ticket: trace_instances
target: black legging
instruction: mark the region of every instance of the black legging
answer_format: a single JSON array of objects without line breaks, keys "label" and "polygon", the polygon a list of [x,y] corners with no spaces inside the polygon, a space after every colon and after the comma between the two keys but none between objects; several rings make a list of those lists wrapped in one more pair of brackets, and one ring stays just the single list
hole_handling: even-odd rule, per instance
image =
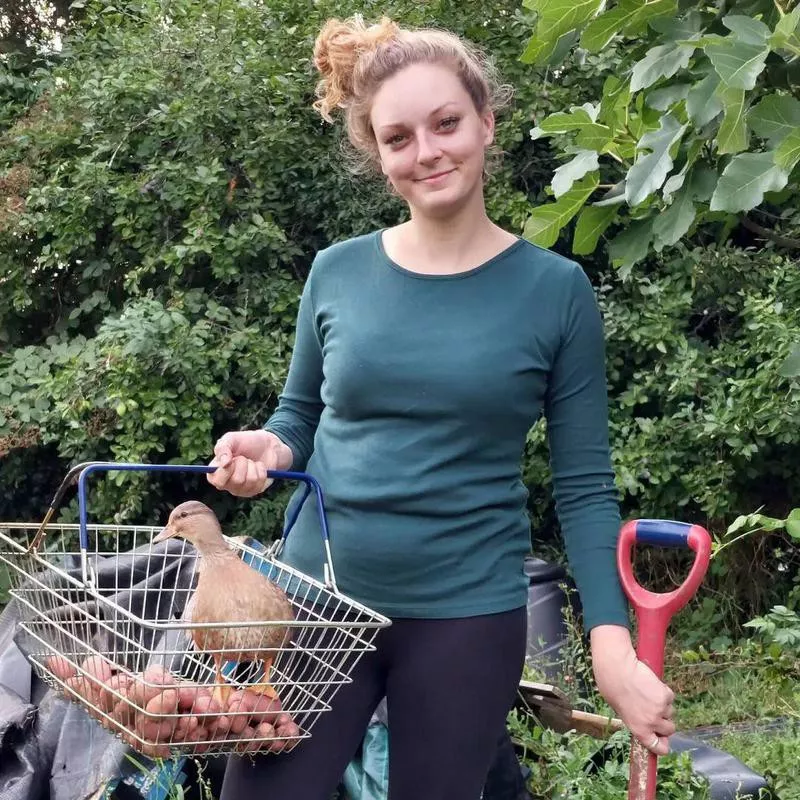
[{"label": "black legging", "polygon": [[525,653],[527,614],[525,607],[507,612],[467,618],[437,620],[399,619],[376,636],[377,651],[363,655],[353,673],[353,683],[342,686],[333,699],[331,710],[320,715],[310,733],[290,754],[229,758],[220,800],[328,800],[340,782],[348,763],[356,754],[372,714],[381,698],[386,695],[390,736],[390,800],[479,800],[481,793],[521,677]]}]

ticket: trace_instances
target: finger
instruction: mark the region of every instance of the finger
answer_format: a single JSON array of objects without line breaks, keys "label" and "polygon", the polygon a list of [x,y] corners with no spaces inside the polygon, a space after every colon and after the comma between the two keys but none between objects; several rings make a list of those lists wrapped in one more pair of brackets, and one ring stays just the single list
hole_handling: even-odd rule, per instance
[{"label": "finger", "polygon": [[208,482],[218,489],[224,489],[229,481],[231,476],[231,467],[226,468],[219,466],[216,458],[210,462],[209,466],[213,466],[217,467],[215,471],[206,475]]},{"label": "finger", "polygon": [[668,737],[676,732],[676,725],[670,720],[661,720],[655,728],[655,733],[662,737]]},{"label": "finger", "polygon": [[263,480],[260,480],[259,475],[258,462],[250,460],[247,465],[246,488],[249,495],[257,494],[261,491],[263,484]]},{"label": "finger", "polygon": [[669,746],[668,739],[659,735],[655,732],[651,732],[643,737],[637,737],[638,741],[650,752],[660,756],[665,755],[669,753]]},{"label": "finger", "polygon": [[259,461],[260,462],[255,462],[257,471],[258,491],[259,493],[264,491],[271,485],[272,481],[267,475],[267,468],[264,463]]},{"label": "finger", "polygon": [[214,450],[215,457],[221,467],[226,467],[234,457],[234,441],[235,433],[229,432],[220,437],[215,445]]},{"label": "finger", "polygon": [[235,456],[232,462],[233,472],[231,478],[231,484],[238,490],[244,488],[247,480],[247,471],[249,459],[242,456]]}]

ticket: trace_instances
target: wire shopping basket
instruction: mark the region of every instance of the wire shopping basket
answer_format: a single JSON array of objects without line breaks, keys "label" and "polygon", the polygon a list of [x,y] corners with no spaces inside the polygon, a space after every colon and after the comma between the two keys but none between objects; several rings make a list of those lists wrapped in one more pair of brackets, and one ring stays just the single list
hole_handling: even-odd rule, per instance
[{"label": "wire shopping basket", "polygon": [[[311,736],[312,728],[366,651],[374,650],[374,638],[391,620],[343,595],[336,585],[322,491],[315,479],[301,472],[269,472],[270,478],[302,481],[306,489],[286,523],[282,538],[266,548],[252,538],[224,538],[240,559],[269,580],[290,611],[289,619],[254,620],[238,611],[223,623],[198,621],[191,614],[202,559],[186,539],[151,542],[160,527],[87,524],[87,480],[93,473],[114,471],[211,472],[216,468],[194,465],[154,465],[93,462],[74,467],[64,480],[41,524],[0,523],[0,565],[7,571],[13,610],[18,616],[16,642],[42,680],[80,706],[136,750],[150,757],[229,753],[282,752]],[[280,561],[281,550],[310,493],[315,494],[325,554],[324,579],[320,582]],[[78,479],[79,525],[48,524],[68,487]],[[217,592],[222,604],[230,588],[221,584]]]}]

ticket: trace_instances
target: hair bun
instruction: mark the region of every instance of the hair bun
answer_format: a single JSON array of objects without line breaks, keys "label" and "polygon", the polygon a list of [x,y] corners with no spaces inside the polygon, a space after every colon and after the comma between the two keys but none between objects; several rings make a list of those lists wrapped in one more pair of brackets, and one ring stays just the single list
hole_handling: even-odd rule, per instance
[{"label": "hair bun", "polygon": [[363,54],[376,49],[382,44],[394,38],[400,30],[398,25],[386,16],[378,23],[367,26],[360,14],[345,20],[334,18],[327,20],[317,37],[314,48],[314,64],[322,76],[317,86],[317,100],[313,106],[326,120],[331,121],[331,112],[337,108],[345,107],[353,91],[353,81],[356,65]]}]

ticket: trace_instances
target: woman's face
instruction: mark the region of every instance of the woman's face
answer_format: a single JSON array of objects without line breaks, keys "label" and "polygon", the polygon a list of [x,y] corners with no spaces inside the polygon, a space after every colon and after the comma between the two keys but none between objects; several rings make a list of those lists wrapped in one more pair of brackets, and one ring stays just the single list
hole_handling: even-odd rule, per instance
[{"label": "woman's face", "polygon": [[491,111],[480,114],[457,75],[448,67],[436,64],[420,64],[406,67],[383,83],[373,99],[370,117],[377,144],[382,170],[394,188],[406,201],[413,212],[435,217],[450,216],[482,190],[485,149],[493,140],[494,120]]}]

